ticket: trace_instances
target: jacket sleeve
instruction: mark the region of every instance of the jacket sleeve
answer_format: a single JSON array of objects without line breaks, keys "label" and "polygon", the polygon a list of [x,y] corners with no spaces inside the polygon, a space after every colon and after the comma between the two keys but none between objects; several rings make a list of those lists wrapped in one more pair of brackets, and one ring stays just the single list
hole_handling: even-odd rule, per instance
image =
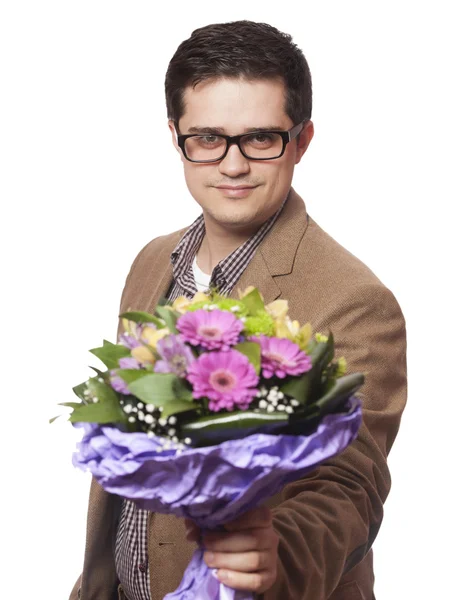
[{"label": "jacket sleeve", "polygon": [[81,580],[81,575],[80,575],[77,580],[73,588],[69,597],[69,600],[79,600],[80,596]]},{"label": "jacket sleeve", "polygon": [[362,389],[363,421],[358,438],[341,455],[317,468],[309,476],[287,486],[283,490],[282,501],[273,511],[275,528],[280,538],[277,582],[264,596],[265,600],[276,600],[283,598],[326,600],[335,590],[343,576],[363,559],[370,549],[379,529],[383,516],[383,504],[390,490],[390,476],[386,460],[398,430],[401,416],[406,402],[406,340],[404,319],[398,304],[389,290],[379,283],[355,286],[340,302],[329,303],[332,307],[321,321],[317,330],[325,332],[329,329],[333,332],[336,343],[336,356],[344,356],[348,363],[348,372],[365,372],[366,382]]}]

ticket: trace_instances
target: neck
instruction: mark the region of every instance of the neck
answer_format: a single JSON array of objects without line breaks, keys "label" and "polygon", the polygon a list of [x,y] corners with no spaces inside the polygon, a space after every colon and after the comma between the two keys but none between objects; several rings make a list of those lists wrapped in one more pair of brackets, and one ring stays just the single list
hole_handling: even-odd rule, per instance
[{"label": "neck", "polygon": [[229,255],[251,237],[260,227],[258,226],[236,230],[227,230],[216,223],[213,223],[205,214],[205,234],[197,254],[197,263],[200,269],[205,273],[210,274],[218,263]]}]

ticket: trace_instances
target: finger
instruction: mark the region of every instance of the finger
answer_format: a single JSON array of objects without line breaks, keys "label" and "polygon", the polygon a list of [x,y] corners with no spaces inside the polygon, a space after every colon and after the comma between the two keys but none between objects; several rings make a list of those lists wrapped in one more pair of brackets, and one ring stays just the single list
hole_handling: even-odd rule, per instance
[{"label": "finger", "polygon": [[224,569],[220,569],[215,574],[219,581],[234,589],[251,591],[257,593],[262,593],[269,589],[274,583],[276,579],[276,570],[272,572],[268,571],[261,571],[253,573],[245,573]]},{"label": "finger", "polygon": [[258,507],[242,514],[241,516],[225,525],[225,529],[228,531],[237,531],[254,528],[265,528],[271,526],[272,522],[272,515],[271,511],[268,507],[264,506],[262,507]]},{"label": "finger", "polygon": [[270,551],[256,551],[235,553],[227,552],[211,552],[209,551],[204,553],[204,559],[206,564],[211,568],[224,569],[247,573],[266,570],[271,567],[276,559],[276,553],[274,554]]},{"label": "finger", "polygon": [[265,550],[273,547],[277,544],[276,539],[276,535],[273,529],[267,529],[261,528],[259,529],[252,529],[244,531],[226,533],[218,532],[210,532],[205,534],[203,538],[203,544],[206,550],[217,552],[243,552]]}]

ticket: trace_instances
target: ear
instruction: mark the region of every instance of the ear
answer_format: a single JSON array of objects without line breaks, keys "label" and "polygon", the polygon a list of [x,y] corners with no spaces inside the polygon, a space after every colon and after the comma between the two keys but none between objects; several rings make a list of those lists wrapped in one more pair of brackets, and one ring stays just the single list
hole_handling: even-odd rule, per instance
[{"label": "ear", "polygon": [[314,126],[312,120],[306,121],[302,130],[298,137],[298,141],[296,149],[296,157],[295,164],[299,163],[308,148],[311,141],[314,135]]},{"label": "ear", "polygon": [[168,125],[172,135],[172,142],[175,148],[178,152],[182,161],[184,160],[184,156],[182,151],[178,144],[177,137],[177,133],[175,125],[175,122],[172,120],[168,120]]}]

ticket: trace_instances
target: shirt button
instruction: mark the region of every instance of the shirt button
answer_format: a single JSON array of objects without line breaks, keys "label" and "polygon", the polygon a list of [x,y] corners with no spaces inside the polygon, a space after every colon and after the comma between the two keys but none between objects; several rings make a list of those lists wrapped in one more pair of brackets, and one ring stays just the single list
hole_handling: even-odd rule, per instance
[{"label": "shirt button", "polygon": [[142,573],[146,572],[147,568],[147,563],[145,562],[143,562],[139,564],[138,567],[141,573],[142,571]]}]

